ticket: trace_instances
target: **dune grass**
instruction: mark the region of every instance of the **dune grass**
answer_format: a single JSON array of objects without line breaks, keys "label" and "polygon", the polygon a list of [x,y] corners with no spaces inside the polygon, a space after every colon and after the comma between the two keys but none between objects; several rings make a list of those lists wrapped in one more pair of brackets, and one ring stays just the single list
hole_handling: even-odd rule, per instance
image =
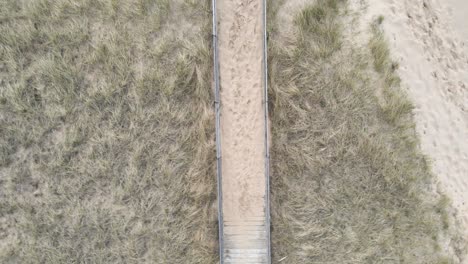
[{"label": "dune grass", "polygon": [[[213,118],[211,101],[210,16],[208,0],[81,0],[38,0],[30,1],[0,0],[0,263],[215,263],[217,259],[216,196],[215,191]],[[412,106],[404,94],[380,28],[381,18],[371,26],[371,40],[360,46],[346,33],[346,0],[317,0],[296,14],[293,38],[280,37],[274,20],[282,1],[271,1],[269,6],[272,155],[272,235],[274,263],[372,263],[454,263],[453,256],[446,254],[445,241],[458,254],[456,228],[449,212],[449,200],[434,189],[429,164],[420,152],[411,114]]]},{"label": "dune grass", "polygon": [[210,44],[210,2],[205,0],[80,0],[36,0],[32,1],[0,0],[0,263],[214,263],[217,258],[216,197],[215,192],[213,119],[210,75],[211,71]]},{"label": "dune grass", "polygon": [[269,19],[270,23],[269,51],[272,146],[272,177],[271,181],[272,239],[273,263],[454,263],[456,256],[448,254],[448,248],[456,254],[460,254],[459,241],[447,198],[439,193],[433,185],[430,164],[420,152],[411,112],[413,107],[400,87],[400,81],[396,73],[397,65],[390,60],[390,53],[379,27],[380,18],[370,27],[371,39],[367,42],[358,40],[348,20],[349,14],[346,0],[316,0],[299,11],[293,20],[295,32],[286,37],[279,29],[284,25],[273,24],[282,5],[278,2],[270,1]]}]

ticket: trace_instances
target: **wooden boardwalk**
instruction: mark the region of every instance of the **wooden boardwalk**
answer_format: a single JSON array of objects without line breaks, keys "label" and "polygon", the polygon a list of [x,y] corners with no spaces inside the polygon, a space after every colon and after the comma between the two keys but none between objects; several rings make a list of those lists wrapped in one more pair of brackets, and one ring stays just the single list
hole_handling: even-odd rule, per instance
[{"label": "wooden boardwalk", "polygon": [[215,76],[215,84],[217,119],[218,173],[220,237],[220,263],[270,263],[270,234],[268,186],[268,144],[265,65],[265,53],[266,40],[264,32],[265,18],[265,0],[213,0],[214,13]]},{"label": "wooden boardwalk", "polygon": [[265,225],[265,216],[249,219],[242,219],[242,221],[224,221],[224,248],[223,253],[224,263],[269,263],[268,242],[267,229]]}]

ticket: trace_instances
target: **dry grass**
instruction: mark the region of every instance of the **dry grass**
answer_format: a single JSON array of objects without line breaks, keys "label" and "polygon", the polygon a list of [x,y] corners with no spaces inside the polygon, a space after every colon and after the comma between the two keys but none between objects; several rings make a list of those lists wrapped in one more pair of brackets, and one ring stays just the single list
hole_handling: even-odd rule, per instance
[{"label": "dry grass", "polygon": [[[216,263],[216,222],[212,101],[210,80],[211,64],[209,46],[209,1],[203,0],[81,0],[38,0],[30,1],[0,0],[0,263]],[[367,46],[359,46],[343,32],[346,0],[317,0],[296,15],[294,38],[286,40],[277,34],[274,22],[269,24],[270,38],[271,114],[273,143],[272,156],[272,233],[274,262],[286,263],[453,263],[452,258],[444,253],[441,243],[448,240],[457,251],[455,229],[446,197],[434,195],[429,163],[420,153],[411,114],[411,105],[399,87],[399,79],[379,26],[381,19],[372,26],[373,37]],[[271,1],[269,19],[273,22],[281,1]]]},{"label": "dry grass", "polygon": [[[380,18],[372,28],[372,37],[368,45],[362,44],[344,31],[353,24],[344,22],[348,14],[346,0],[317,0],[298,13],[294,22],[296,30],[292,38],[281,36],[275,28],[286,25],[270,25],[270,49],[272,156],[272,239],[274,264],[284,258],[280,263],[453,263],[454,259],[441,244],[448,241],[459,255],[458,239],[446,198],[438,194],[432,185],[432,177],[427,159],[420,153],[411,113],[412,107],[399,85],[399,79],[395,72],[397,66],[389,60],[389,51],[378,25]],[[270,2],[269,19],[273,22],[281,4],[277,2]]]},{"label": "dry grass", "polygon": [[211,61],[209,48],[210,32],[210,4],[204,0],[133,0],[129,1],[109,0],[36,0],[32,1],[0,0],[0,263],[213,263],[217,260],[216,245],[217,232],[216,223],[212,100],[210,79]]}]

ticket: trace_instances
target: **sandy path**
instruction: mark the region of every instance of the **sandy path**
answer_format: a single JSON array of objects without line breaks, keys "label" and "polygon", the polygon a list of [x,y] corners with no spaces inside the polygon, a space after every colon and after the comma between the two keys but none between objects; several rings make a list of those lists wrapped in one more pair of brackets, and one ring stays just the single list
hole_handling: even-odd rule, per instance
[{"label": "sandy path", "polygon": [[225,250],[226,259],[243,256],[239,263],[266,263],[265,193],[264,122],[262,70],[263,39],[262,12],[262,0],[218,0],[218,23],[221,100],[221,130],[223,206]]},{"label": "sandy path", "polygon": [[415,105],[416,128],[421,140],[421,149],[433,160],[433,170],[443,191],[450,196],[457,211],[463,226],[464,237],[468,238],[468,57],[466,46],[460,38],[468,40],[468,34],[464,35],[468,27],[468,23],[459,21],[463,15],[459,14],[455,17],[451,16],[446,4],[451,3],[450,9],[458,13],[462,10],[468,11],[468,5],[466,0],[451,0],[447,2],[439,0],[369,0],[370,6],[370,16],[385,14],[384,30],[390,43],[392,57],[400,64],[399,73],[402,79],[402,83]]}]

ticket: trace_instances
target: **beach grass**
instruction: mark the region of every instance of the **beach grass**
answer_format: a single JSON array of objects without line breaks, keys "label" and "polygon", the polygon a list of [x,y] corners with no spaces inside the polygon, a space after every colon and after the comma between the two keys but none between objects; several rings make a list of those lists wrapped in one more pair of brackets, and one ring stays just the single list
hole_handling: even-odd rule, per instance
[{"label": "beach grass", "polygon": [[[15,1],[0,0],[0,263],[216,263],[218,259],[214,126],[211,79],[211,22],[210,1],[204,0],[54,0]],[[291,25],[280,24],[276,18],[285,1],[269,1],[269,41],[270,111],[272,142],[271,158],[272,263],[453,263],[464,242],[459,237],[448,199],[434,185],[430,162],[420,151],[412,114],[413,107],[401,87],[397,64],[393,60],[380,25],[386,21],[380,16],[368,28],[368,39],[363,41],[354,36],[347,0],[316,0],[306,4],[295,14]],[[294,32],[281,31],[290,26]]]},{"label": "beach grass", "polygon": [[[459,252],[460,239],[457,235],[455,222],[452,218],[448,199],[434,187],[430,162],[420,151],[412,113],[412,105],[401,87],[397,73],[398,65],[390,60],[390,53],[380,26],[384,19],[377,19],[372,25],[368,25],[369,40],[359,39],[351,21],[353,15],[346,0],[317,0],[302,7],[292,19],[294,32],[283,32],[289,26],[278,23],[270,25],[269,52],[272,147],[271,152],[272,176],[271,180],[272,240],[273,263],[330,263],[453,263],[455,257],[448,252]],[[270,1],[269,20],[273,24],[282,8],[282,3]]]},{"label": "beach grass", "polygon": [[210,30],[210,2],[203,0],[133,0],[129,1],[109,0],[58,1],[44,0],[24,1],[0,0],[0,263],[214,263],[217,258],[216,180],[214,172],[214,121],[212,108]]}]

